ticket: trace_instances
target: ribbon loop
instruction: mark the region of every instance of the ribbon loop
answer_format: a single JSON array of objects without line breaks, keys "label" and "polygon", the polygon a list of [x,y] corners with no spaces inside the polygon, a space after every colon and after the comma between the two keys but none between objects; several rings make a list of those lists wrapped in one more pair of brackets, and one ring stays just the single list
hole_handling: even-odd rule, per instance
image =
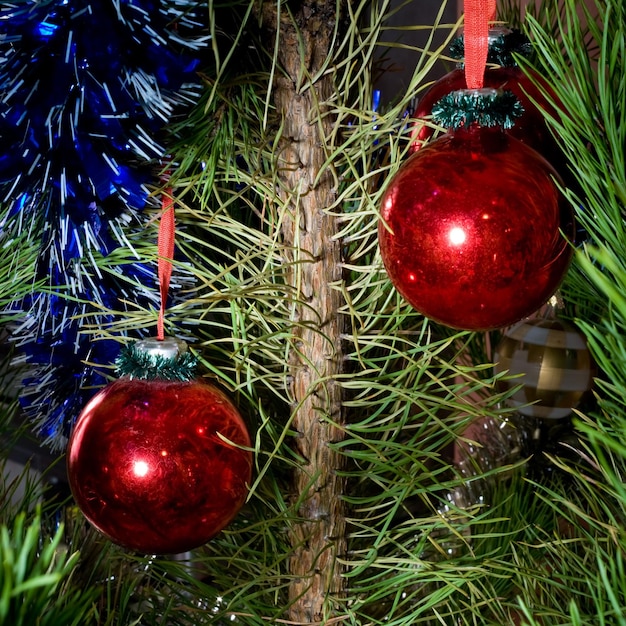
[{"label": "ribbon loop", "polygon": [[487,60],[489,41],[489,21],[494,18],[496,11],[496,0],[464,0],[464,39],[465,61],[465,78],[468,89],[481,89],[484,85],[484,74]]},{"label": "ribbon loop", "polygon": [[161,341],[165,339],[164,328],[164,317],[173,265],[172,262],[174,255],[175,233],[175,217],[173,193],[171,188],[167,188],[163,190],[162,199],[162,212],[160,220],[157,245],[158,255],[158,275],[160,290],[161,303],[157,325],[157,339]]}]

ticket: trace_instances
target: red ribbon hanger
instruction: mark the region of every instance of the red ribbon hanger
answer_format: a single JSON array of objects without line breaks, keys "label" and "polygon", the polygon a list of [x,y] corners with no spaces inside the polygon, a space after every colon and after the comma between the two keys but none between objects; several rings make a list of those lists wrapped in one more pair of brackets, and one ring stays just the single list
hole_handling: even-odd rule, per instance
[{"label": "red ribbon hanger", "polygon": [[164,329],[164,317],[173,265],[172,260],[174,255],[175,237],[175,217],[173,191],[169,187],[163,190],[162,197],[162,212],[160,220],[157,246],[159,258],[158,259],[158,276],[160,288],[160,293],[161,303],[157,325],[157,338],[160,342],[165,338]]},{"label": "red ribbon hanger", "polygon": [[489,38],[489,22],[494,19],[496,12],[496,0],[464,0],[464,56],[466,85],[468,89],[481,89],[484,84],[484,74],[487,61]]}]

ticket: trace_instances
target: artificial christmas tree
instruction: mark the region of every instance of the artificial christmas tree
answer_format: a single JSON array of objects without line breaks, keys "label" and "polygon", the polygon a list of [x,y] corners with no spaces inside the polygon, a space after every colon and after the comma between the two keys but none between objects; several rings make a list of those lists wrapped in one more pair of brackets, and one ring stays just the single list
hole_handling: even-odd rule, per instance
[{"label": "artificial christmas tree", "polygon": [[[404,114],[442,50],[414,50],[416,68],[407,91],[373,111],[372,60],[391,8],[389,2],[251,2],[240,0],[222,7],[209,2],[202,30],[210,50],[194,73],[203,84],[196,103],[181,117],[168,121],[162,162],[154,161],[153,197],[161,198],[160,179],[167,165],[167,188],[176,205],[176,250],[170,302],[164,321],[169,335],[185,339],[199,359],[208,380],[226,389],[250,430],[254,461],[247,501],[228,527],[201,547],[173,557],[148,557],[115,547],[90,528],[62,488],[56,498],[32,490],[26,476],[6,486],[2,509],[0,618],[7,624],[395,624],[553,624],[626,623],[623,572],[626,451],[620,439],[626,425],[623,327],[626,323],[623,208],[626,184],[623,148],[625,7],[596,0],[593,15],[580,0],[546,0],[520,23],[513,2],[498,8],[506,23],[523,26],[535,48],[535,69],[550,82],[568,115],[548,120],[580,186],[564,192],[586,233],[561,288],[565,309],[560,313],[585,335],[599,372],[593,393],[565,420],[549,426],[520,414],[506,401],[512,393],[506,371],[494,372],[494,349],[507,329],[484,332],[457,331],[425,319],[397,294],[383,268],[377,241],[383,188],[409,156],[410,132]],[[16,220],[8,183],[0,208],[0,300],[4,332],[24,338],[26,308],[11,304],[54,292],[53,304],[70,301],[86,344],[122,343],[150,332],[157,321],[155,275],[158,202],[148,203],[135,223],[123,217],[115,249],[84,255],[81,275],[98,287],[112,274],[124,287],[116,298],[93,304],[69,283],[50,284],[38,269],[43,223]],[[48,389],[19,354],[20,345],[5,341],[3,425],[6,455],[16,446],[14,437],[31,427],[14,398],[25,385]],[[71,336],[59,331],[47,358],[80,353]],[[440,20],[428,28],[452,40],[456,29],[443,23],[445,2],[441,2]],[[119,7],[159,11],[160,3],[128,2]],[[111,364],[83,357],[83,367],[107,371]]]}]

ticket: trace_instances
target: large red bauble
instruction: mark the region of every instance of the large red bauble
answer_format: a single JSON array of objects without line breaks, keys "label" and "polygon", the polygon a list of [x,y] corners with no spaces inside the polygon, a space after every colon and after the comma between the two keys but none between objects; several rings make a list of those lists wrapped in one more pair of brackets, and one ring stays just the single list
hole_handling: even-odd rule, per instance
[{"label": "large red bauble", "polygon": [[437,322],[460,329],[484,330],[507,326],[534,312],[554,293],[567,269],[571,256],[571,247],[561,230],[570,238],[574,235],[572,210],[554,183],[555,170],[535,151],[499,130],[472,126],[445,135],[426,145],[406,161],[391,180],[383,196],[379,229],[380,252],[389,277],[396,288],[415,309]]},{"label": "large red bauble", "polygon": [[[524,114],[515,121],[514,126],[506,132],[538,151],[544,157],[562,174],[565,167],[565,159],[549,130],[544,117],[545,113],[555,114],[555,110],[538,87],[537,83],[550,92],[547,82],[536,73],[531,72],[527,75],[518,67],[486,68],[484,75],[484,87],[513,92],[524,108]],[[415,152],[426,140],[430,139],[434,132],[433,128],[419,121],[431,115],[434,105],[443,97],[455,91],[465,89],[466,81],[464,69],[456,68],[437,81],[424,93],[411,117],[416,118],[412,131],[410,152]]]},{"label": "large red bauble", "polygon": [[184,552],[203,545],[231,521],[244,503],[251,477],[252,458],[249,450],[250,438],[240,414],[225,394],[215,387],[197,380],[187,382],[149,381],[123,377],[107,386],[92,399],[80,415],[71,436],[67,459],[69,482],[74,498],[87,519],[100,531],[114,542],[128,549],[146,554],[167,554]]}]

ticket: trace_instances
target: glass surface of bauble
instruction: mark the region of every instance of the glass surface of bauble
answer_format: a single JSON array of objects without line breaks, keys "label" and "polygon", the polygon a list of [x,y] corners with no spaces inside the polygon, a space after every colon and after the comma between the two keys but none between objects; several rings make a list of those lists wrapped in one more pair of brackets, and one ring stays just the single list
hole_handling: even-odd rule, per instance
[{"label": "glass surface of bauble", "polygon": [[537,152],[495,128],[471,126],[444,135],[423,147],[404,163],[390,181],[383,195],[378,231],[380,251],[388,276],[396,288],[415,309],[435,321],[456,328],[472,330],[486,330],[507,326],[531,314],[547,301],[559,285],[568,267],[572,252],[570,241],[574,234],[573,212],[555,183],[559,175]]},{"label": "glass surface of bauble", "polygon": [[98,392],[79,416],[70,440],[67,459],[69,481],[74,498],[87,519],[101,532],[114,542],[128,549],[145,554],[166,554],[183,552],[199,547],[230,523],[245,501],[251,476],[252,461],[249,434],[237,409],[220,389],[197,380],[187,382],[151,381],[123,377]]}]

